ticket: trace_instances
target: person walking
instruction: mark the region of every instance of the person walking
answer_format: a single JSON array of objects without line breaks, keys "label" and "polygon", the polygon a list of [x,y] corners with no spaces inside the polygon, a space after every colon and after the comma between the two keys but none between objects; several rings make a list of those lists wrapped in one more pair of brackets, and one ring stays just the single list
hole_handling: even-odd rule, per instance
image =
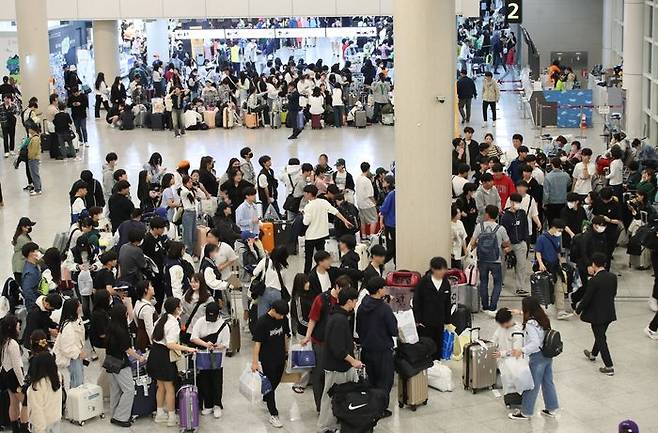
[{"label": "person walking", "polygon": [[87,111],[89,103],[87,95],[81,91],[79,87],[75,87],[72,94],[68,100],[68,105],[71,110],[71,116],[81,145],[88,147],[88,138],[86,122],[87,116]]},{"label": "person walking", "polygon": [[500,99],[501,94],[499,85],[493,78],[493,74],[488,71],[485,74],[482,91],[482,108],[484,124],[483,122],[483,128],[486,128],[488,124],[488,109],[490,106],[492,113],[493,126],[495,127],[497,118],[496,111],[496,105]]},{"label": "person walking", "polygon": [[565,228],[565,222],[558,218],[551,221],[549,230],[539,236],[535,245],[535,255],[538,265],[539,272],[548,272],[551,276],[553,283],[554,304],[557,311],[557,320],[566,320],[574,315],[566,311],[565,298],[567,292],[566,279],[561,268],[561,264],[563,260],[561,256],[562,246],[562,234]]},{"label": "person walking", "polygon": [[26,127],[28,131],[28,137],[29,141],[27,145],[27,163],[31,179],[33,188],[30,192],[30,196],[42,195],[42,183],[40,175],[41,140],[40,135],[41,128],[31,120],[26,121]]},{"label": "person walking", "polygon": [[105,109],[106,113],[110,111],[109,100],[110,92],[108,87],[105,81],[105,76],[103,72],[99,72],[96,79],[94,89],[95,87],[95,118],[98,119],[100,118],[100,112],[101,106]]},{"label": "person walking", "polygon": [[458,108],[462,119],[462,124],[470,122],[471,118],[471,108],[472,100],[477,97],[477,89],[474,81],[469,77],[466,69],[461,69],[461,75],[457,83]]},{"label": "person walking", "polygon": [[615,299],[617,292],[617,276],[605,269],[607,258],[603,252],[595,252],[588,270],[591,276],[587,284],[585,295],[577,307],[576,312],[580,317],[582,321],[590,324],[595,339],[592,351],[584,350],[585,357],[593,362],[600,353],[605,365],[598,370],[609,376],[614,376],[614,367],[607,341],[606,333],[611,323],[616,321]]},{"label": "person walking", "polygon": [[551,330],[550,320],[536,298],[532,297],[523,298],[522,305],[523,322],[525,338],[524,345],[521,349],[512,349],[512,356],[517,358],[528,357],[530,369],[534,383],[534,389],[523,392],[521,409],[509,414],[509,418],[513,420],[527,420],[534,415],[534,407],[540,390],[542,391],[545,407],[540,413],[547,418],[555,418],[559,405],[557,393],[553,379],[553,359],[545,356],[542,352],[546,333]]},{"label": "person walking", "polygon": [[525,289],[528,280],[527,261],[529,233],[528,226],[528,218],[526,212],[521,206],[522,198],[519,193],[512,193],[509,198],[510,205],[503,214],[501,218],[501,224],[505,229],[509,237],[512,251],[508,254],[514,254],[514,264],[513,268],[515,280],[516,294],[519,296],[527,296],[528,292]]}]

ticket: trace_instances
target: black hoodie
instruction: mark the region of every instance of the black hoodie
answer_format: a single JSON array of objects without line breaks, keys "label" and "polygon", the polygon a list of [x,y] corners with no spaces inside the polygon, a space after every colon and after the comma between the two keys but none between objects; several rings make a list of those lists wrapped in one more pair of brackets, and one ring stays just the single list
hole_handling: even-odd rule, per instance
[{"label": "black hoodie", "polygon": [[325,340],[324,361],[323,366],[326,371],[347,372],[352,366],[344,359],[349,355],[354,355],[353,329],[350,325],[349,317],[350,313],[337,305],[331,308],[326,326],[326,336],[329,336]]},{"label": "black hoodie", "polygon": [[[87,194],[84,199],[87,210],[94,206],[103,207],[106,205],[102,187],[99,181],[94,178],[92,172],[88,170],[83,170],[80,176],[80,180],[86,184],[87,188]],[[76,192],[72,190],[70,195],[74,196]]]},{"label": "black hoodie", "polygon": [[376,299],[369,295],[363,299],[361,304],[358,309],[356,317],[356,328],[360,343],[365,351],[384,351],[393,349],[393,337],[397,337],[398,333],[397,321],[389,305],[382,299]]}]

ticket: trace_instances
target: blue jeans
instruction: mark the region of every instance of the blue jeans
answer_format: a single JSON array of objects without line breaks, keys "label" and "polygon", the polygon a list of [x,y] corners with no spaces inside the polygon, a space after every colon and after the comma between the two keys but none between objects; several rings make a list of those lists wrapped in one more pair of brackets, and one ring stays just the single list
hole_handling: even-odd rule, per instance
[{"label": "blue jeans", "polygon": [[183,237],[183,242],[186,248],[186,252],[191,255],[193,255],[196,239],[197,232],[196,227],[197,216],[196,211],[189,210],[185,210],[182,217]]},{"label": "blue jeans", "polygon": [[[480,284],[479,290],[482,303],[482,309],[496,311],[497,309],[497,303],[499,299],[502,288],[502,270],[501,263],[493,263],[479,262]],[[489,302],[488,286],[489,282],[489,273],[491,273],[493,277],[493,290],[491,298],[491,302]]]},{"label": "blue jeans", "polygon": [[28,160],[27,162],[30,174],[32,179],[32,183],[36,192],[40,192],[42,189],[42,185],[41,181],[39,167],[40,169],[40,160],[37,159],[33,160]]},{"label": "blue jeans", "polygon": [[74,118],[73,120],[80,143],[87,143],[87,138],[88,138],[87,134],[86,117],[84,118]]},{"label": "blue jeans", "polygon": [[82,360],[79,358],[70,360],[69,370],[70,376],[70,388],[74,388],[82,385],[84,381],[83,366]]},{"label": "blue jeans", "polygon": [[335,106],[333,107],[334,121],[334,126],[337,127],[342,127],[344,111],[344,106]]},{"label": "blue jeans", "polygon": [[267,313],[270,309],[275,300],[281,300],[281,291],[273,288],[267,287],[263,295],[258,298],[257,309],[257,313],[259,318]]},{"label": "blue jeans", "polygon": [[534,407],[541,387],[546,410],[553,411],[559,409],[559,406],[557,394],[553,379],[552,359],[544,356],[540,351],[531,355],[529,359],[529,364],[534,383],[534,389],[524,392],[522,396],[522,414],[526,416],[532,416],[534,412]]}]

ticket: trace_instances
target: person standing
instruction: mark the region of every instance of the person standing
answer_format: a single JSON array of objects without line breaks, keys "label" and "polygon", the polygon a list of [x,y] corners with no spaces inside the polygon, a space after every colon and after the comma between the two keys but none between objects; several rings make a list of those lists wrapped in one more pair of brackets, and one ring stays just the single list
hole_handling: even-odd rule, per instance
[{"label": "person standing", "polygon": [[451,312],[451,289],[450,284],[446,276],[448,269],[448,263],[443,257],[433,257],[430,262],[430,269],[421,280],[415,290],[413,300],[413,312],[418,328],[418,335],[432,339],[437,344],[437,351],[434,355],[434,359],[440,360],[443,340],[443,332],[444,326],[450,322]]},{"label": "person standing", "polygon": [[369,177],[370,169],[370,164],[364,161],[360,166],[362,174],[356,178],[355,187],[356,202],[361,222],[361,233],[363,237],[370,235],[375,235],[377,230],[377,223],[378,219],[373,185]]},{"label": "person standing", "polygon": [[54,355],[46,351],[33,356],[30,361],[30,374],[31,384],[27,389],[27,396],[26,403],[29,413],[29,420],[33,433],[54,433],[60,431],[60,424],[62,416],[62,385],[55,361]]},{"label": "person standing", "polygon": [[384,73],[380,73],[377,82],[373,83],[371,87],[374,101],[374,111],[372,121],[373,123],[377,123],[381,122],[382,108],[386,105],[390,104],[390,99],[389,94],[392,90],[391,86]]},{"label": "person standing", "polygon": [[588,270],[591,277],[588,282],[585,295],[577,307],[576,312],[583,322],[590,323],[595,340],[592,350],[584,350],[585,357],[593,363],[600,352],[604,365],[598,371],[609,376],[614,376],[614,367],[608,346],[606,333],[611,323],[616,321],[615,299],[617,292],[617,276],[605,269],[607,258],[603,252],[597,252],[592,255],[592,260]]},{"label": "person standing", "polygon": [[61,313],[59,333],[55,341],[53,348],[53,353],[56,357],[57,366],[64,378],[64,385],[65,389],[76,388],[84,383],[83,362],[87,357],[84,351],[85,337],[85,329],[82,320],[82,304],[75,298],[71,298],[64,301]]},{"label": "person standing", "polygon": [[7,314],[0,322],[0,359],[2,379],[2,386],[8,391],[9,399],[8,415],[13,433],[29,433],[27,415],[27,409],[24,404],[21,410],[24,396],[25,377],[20,347],[18,343],[20,326],[19,320],[12,314]]},{"label": "person standing", "polygon": [[371,386],[384,391],[387,398],[383,417],[388,417],[392,414],[388,407],[388,397],[392,388],[394,379],[393,347],[394,343],[393,339],[398,336],[397,320],[390,306],[383,299],[386,294],[386,281],[380,277],[374,277],[366,282],[365,286],[369,295],[365,297],[358,308],[356,323],[356,329],[362,345],[362,359],[364,364],[368,366],[368,380]]},{"label": "person standing", "polygon": [[88,147],[88,139],[86,122],[88,105],[89,105],[87,94],[81,92],[80,87],[76,87],[73,89],[73,93],[68,100],[68,105],[71,110],[71,115],[80,143]]},{"label": "person standing", "polygon": [[554,219],[559,218],[561,210],[564,208],[567,202],[567,194],[572,180],[568,173],[562,170],[562,162],[558,157],[551,160],[552,171],[545,176],[543,191],[543,203],[546,209],[546,218],[549,225]]},{"label": "person standing", "polygon": [[246,147],[241,149],[240,154],[241,159],[240,164],[240,169],[243,175],[243,179],[253,185],[255,185],[256,181],[256,176],[254,167],[252,161],[254,155],[250,147]]},{"label": "person standing", "polygon": [[170,94],[170,97],[172,105],[171,115],[172,117],[172,127],[174,131],[176,138],[180,138],[182,134],[185,135],[185,126],[183,116],[185,94],[180,86],[176,86]]},{"label": "person standing", "polygon": [[12,239],[11,244],[13,246],[12,265],[12,270],[14,278],[20,287],[24,266],[26,259],[23,255],[22,250],[24,245],[32,242],[30,234],[36,224],[27,217],[21,217],[18,223]]},{"label": "person standing", "polygon": [[386,240],[386,246],[387,250],[386,259],[386,263],[396,259],[396,204],[395,177],[392,175],[386,175],[384,179],[384,189],[388,192],[380,209],[380,227],[384,227],[384,233]]},{"label": "person standing", "polygon": [[483,128],[487,128],[488,116],[488,108],[491,107],[493,124],[495,127],[496,121],[496,105],[500,98],[500,89],[498,83],[493,79],[493,75],[491,72],[487,71],[484,79],[482,93],[482,101],[483,121],[484,119]]},{"label": "person standing", "polygon": [[501,224],[505,229],[509,237],[512,251],[515,256],[514,275],[516,284],[516,294],[519,296],[527,296],[528,292],[524,288],[526,287],[528,279],[527,265],[528,243],[529,238],[528,219],[526,212],[521,206],[522,198],[520,194],[516,193],[511,193],[509,200],[509,206],[503,214],[501,218]]},{"label": "person standing", "polygon": [[550,229],[539,236],[535,245],[535,254],[538,265],[539,271],[550,273],[553,281],[553,291],[558,320],[568,320],[573,314],[566,311],[565,301],[566,289],[566,278],[561,268],[561,263],[563,260],[561,256],[562,244],[562,234],[565,228],[565,223],[561,219],[557,218],[550,223]]},{"label": "person standing", "polygon": [[458,107],[462,120],[462,124],[470,122],[471,116],[471,107],[472,99],[477,98],[477,89],[474,81],[469,77],[466,69],[462,69],[459,80],[457,82]]},{"label": "person standing", "polygon": [[551,323],[544,310],[537,299],[533,297],[527,297],[522,300],[522,309],[524,329],[524,346],[520,349],[513,349],[512,354],[515,358],[528,357],[530,369],[535,386],[532,390],[525,391],[522,396],[522,408],[508,415],[511,420],[527,420],[534,415],[534,408],[540,389],[543,395],[545,407],[540,414],[548,418],[555,418],[559,405],[557,393],[553,379],[553,359],[545,356],[542,352],[546,332],[551,331]]},{"label": "person standing", "polygon": [[96,79],[95,84],[95,118],[98,119],[100,118],[100,109],[102,105],[108,114],[110,110],[109,101],[110,92],[105,80],[105,76],[103,72],[99,72]]},{"label": "person standing", "polygon": [[596,164],[591,161],[592,154],[592,150],[588,148],[581,149],[581,161],[575,165],[572,175],[574,181],[573,192],[579,195],[581,200],[584,200],[588,194],[592,191],[592,178],[596,173]]},{"label": "person standing", "polygon": [[357,381],[357,370],[363,368],[364,364],[354,357],[353,328],[350,324],[349,316],[356,306],[358,295],[357,289],[349,287],[338,293],[338,303],[331,311],[328,318],[326,328],[326,346],[323,356],[323,364],[325,376],[324,387],[321,400],[319,417],[317,423],[317,431],[323,433],[329,431],[335,431],[339,428],[337,420],[332,411],[331,398],[327,393],[334,385]]},{"label": "person standing", "polygon": [[253,337],[254,344],[252,354],[252,372],[260,371],[270,382],[272,390],[263,397],[270,415],[269,422],[275,428],[283,427],[279,417],[279,412],[276,405],[275,393],[285,369],[288,341],[290,333],[287,317],[290,310],[287,302],[280,299],[273,302],[269,312],[258,319],[254,326]]},{"label": "person standing", "polygon": [[42,276],[42,272],[38,262],[42,259],[42,255],[37,244],[30,241],[23,245],[21,249],[22,255],[24,259],[23,269],[21,279],[21,294],[23,298],[25,308],[29,311],[36,301],[39,295],[39,286]]},{"label": "person standing", "polygon": [[262,204],[262,215],[268,215],[268,210],[271,205],[277,216],[280,217],[280,213],[277,200],[278,196],[278,182],[272,168],[272,161],[271,157],[267,155],[264,155],[259,158],[259,163],[261,166],[261,170],[257,177],[258,197]]},{"label": "person standing", "polygon": [[0,106],[0,126],[2,130],[4,149],[5,153],[3,157],[7,158],[15,153],[15,139],[16,117],[19,113],[16,105],[14,102],[14,97],[10,94],[5,94],[3,97],[3,102]]}]

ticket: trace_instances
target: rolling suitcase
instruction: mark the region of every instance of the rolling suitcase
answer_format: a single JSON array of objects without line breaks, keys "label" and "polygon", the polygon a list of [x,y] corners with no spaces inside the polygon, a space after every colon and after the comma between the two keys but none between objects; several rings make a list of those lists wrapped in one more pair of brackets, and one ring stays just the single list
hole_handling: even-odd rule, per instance
[{"label": "rolling suitcase", "polygon": [[206,110],[208,111],[204,111],[203,115],[204,121],[208,127],[209,128],[216,128],[216,120],[215,111],[213,110]]},{"label": "rolling suitcase", "polygon": [[367,125],[367,120],[366,111],[364,110],[359,110],[355,112],[354,117],[354,126],[358,128],[365,128]]},{"label": "rolling suitcase", "polygon": [[240,323],[238,318],[234,317],[230,319],[230,338],[229,347],[226,353],[226,357],[230,357],[240,352],[241,346],[241,336]]},{"label": "rolling suitcase", "polygon": [[322,115],[312,115],[311,117],[312,129],[322,129],[321,116]]},{"label": "rolling suitcase", "polygon": [[273,111],[271,114],[270,118],[271,128],[276,129],[277,129],[281,128],[282,124],[282,113],[277,111]]},{"label": "rolling suitcase", "polygon": [[135,117],[135,126],[139,128],[143,128],[147,127],[148,122],[147,118],[149,113],[147,111],[143,110],[138,112]]},{"label": "rolling suitcase", "polygon": [[127,110],[121,114],[120,119],[122,123],[121,125],[121,129],[124,130],[133,130],[135,127],[135,117],[134,115],[131,111]]},{"label": "rolling suitcase", "polygon": [[427,370],[425,370],[420,373],[410,378],[406,379],[399,375],[398,376],[398,399],[399,407],[403,408],[406,404],[412,411],[416,411],[417,407],[421,405],[426,405],[428,400],[428,379]]},{"label": "rolling suitcase", "polygon": [[219,128],[223,128],[224,127],[223,110],[217,110],[219,111],[215,111],[215,127]]},{"label": "rolling suitcase", "polygon": [[390,305],[394,312],[409,310],[411,307],[411,302],[415,288],[420,281],[421,277],[420,273],[401,270],[389,273],[386,278],[386,283],[390,297]]},{"label": "rolling suitcase", "polygon": [[531,296],[537,298],[540,304],[545,307],[552,304],[552,276],[547,272],[536,272],[531,275]]},{"label": "rolling suitcase", "polygon": [[151,114],[151,127],[152,131],[162,131],[165,129],[164,124],[164,114],[162,113],[155,113],[155,112]]},{"label": "rolling suitcase", "polygon": [[270,253],[274,250],[275,246],[275,237],[274,222],[263,222],[261,227],[262,235],[261,241],[263,245],[264,250],[268,253]]},{"label": "rolling suitcase", "polygon": [[178,390],[177,394],[179,417],[179,423],[180,431],[197,431],[199,427],[199,396],[196,384],[197,380],[196,365],[196,356],[192,355],[193,363],[193,384],[189,385],[184,385]]},{"label": "rolling suitcase", "polygon": [[226,107],[223,111],[223,120],[222,124],[225,129],[232,129],[235,125],[235,115],[234,117],[235,112],[230,107]]},{"label": "rolling suitcase", "polygon": [[244,119],[244,126],[249,129],[255,129],[259,127],[258,120],[258,114],[256,113],[246,113]]},{"label": "rolling suitcase", "polygon": [[[465,390],[471,390],[474,394],[479,390],[488,388],[493,389],[495,386],[497,378],[497,361],[493,354],[498,350],[494,343],[479,339],[479,334],[480,328],[472,328],[470,332],[471,342],[464,347],[463,368],[463,384]],[[473,331],[478,330],[478,339],[473,340]]]},{"label": "rolling suitcase", "polygon": [[292,224],[282,220],[273,222],[274,236],[274,246],[277,247],[282,246],[286,246],[287,251],[291,255],[296,255],[298,248],[298,243],[296,238],[293,242],[292,235]]},{"label": "rolling suitcase", "polygon": [[453,304],[462,305],[468,308],[471,313],[477,313],[480,311],[481,303],[478,287],[467,284],[453,284],[451,287],[451,301]]},{"label": "rolling suitcase", "polygon": [[157,389],[156,382],[149,376],[138,362],[137,362],[133,371],[133,378],[135,386],[135,391],[132,408],[132,417],[138,417],[151,416],[156,410],[156,393]]},{"label": "rolling suitcase", "polygon": [[103,417],[103,391],[101,387],[95,384],[87,383],[71,389],[67,392],[66,407],[66,418],[73,423],[83,426],[86,421],[96,417]]}]

